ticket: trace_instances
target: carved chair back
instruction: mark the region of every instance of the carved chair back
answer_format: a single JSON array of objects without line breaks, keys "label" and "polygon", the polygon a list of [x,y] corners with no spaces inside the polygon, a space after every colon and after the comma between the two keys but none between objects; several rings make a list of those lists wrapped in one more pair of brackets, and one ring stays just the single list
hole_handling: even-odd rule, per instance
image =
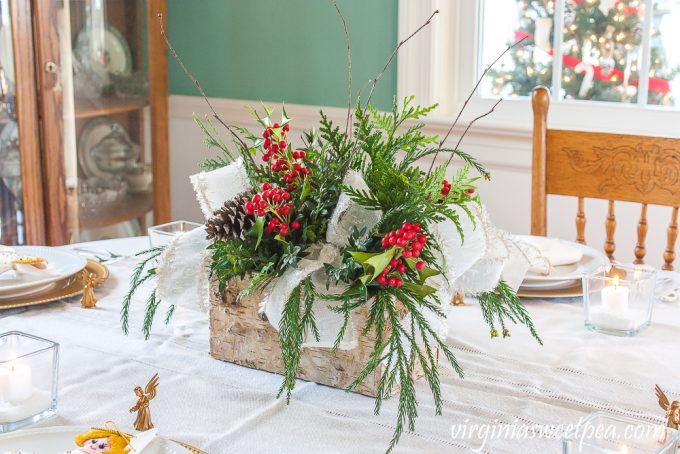
[{"label": "carved chair back", "polygon": [[675,257],[675,245],[678,233],[678,208],[680,204],[680,139],[672,139],[642,136],[547,129],[547,117],[550,95],[546,87],[537,87],[532,94],[532,104],[534,117],[533,134],[532,201],[531,230],[533,235],[547,235],[547,194],[554,194],[578,197],[578,207],[576,217],[577,242],[585,244],[585,227],[584,198],[595,198],[608,200],[608,212],[605,220],[606,238],[604,250],[609,258],[613,261],[616,248],[614,234],[616,226],[615,201],[641,203],[641,212],[637,227],[637,243],[634,250],[635,263],[642,264],[646,255],[647,209],[649,204],[668,206],[672,207],[671,221],[668,227],[663,269],[672,270]]}]

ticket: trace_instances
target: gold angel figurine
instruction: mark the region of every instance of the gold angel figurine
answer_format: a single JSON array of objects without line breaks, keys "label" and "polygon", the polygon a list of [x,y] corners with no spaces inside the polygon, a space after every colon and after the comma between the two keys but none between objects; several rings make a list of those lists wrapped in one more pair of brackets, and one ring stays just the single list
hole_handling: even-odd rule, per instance
[{"label": "gold angel figurine", "polygon": [[[672,429],[678,430],[680,426],[680,401],[674,400],[672,404],[657,384],[655,388],[660,407],[666,412],[666,426]],[[667,435],[664,431],[663,439],[659,443],[665,443]]]},{"label": "gold angel figurine", "polygon": [[89,273],[87,270],[83,270],[83,274],[84,290],[83,295],[81,299],[81,305],[85,308],[92,308],[96,307],[97,300],[94,293],[94,288],[97,284],[97,275],[93,273]]},{"label": "gold angel figurine", "polygon": [[149,405],[151,400],[156,396],[159,378],[158,372],[156,373],[147,384],[144,390],[138,386],[133,390],[138,398],[137,403],[130,409],[130,413],[138,412],[134,423],[134,427],[136,430],[141,432],[146,431],[154,427],[151,418]]}]

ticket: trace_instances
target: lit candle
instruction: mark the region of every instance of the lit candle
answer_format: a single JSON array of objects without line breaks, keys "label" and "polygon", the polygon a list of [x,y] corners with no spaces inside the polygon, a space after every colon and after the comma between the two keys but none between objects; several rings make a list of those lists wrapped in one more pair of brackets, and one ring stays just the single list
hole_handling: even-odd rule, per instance
[{"label": "lit candle", "polygon": [[29,366],[16,361],[11,361],[8,367],[0,369],[0,401],[10,403],[14,403],[28,400],[33,395],[32,372]]},{"label": "lit candle", "polygon": [[628,287],[619,285],[619,277],[615,275],[611,286],[607,286],[602,289],[601,295],[602,305],[606,310],[614,312],[624,312],[628,310],[628,305],[629,291]]}]

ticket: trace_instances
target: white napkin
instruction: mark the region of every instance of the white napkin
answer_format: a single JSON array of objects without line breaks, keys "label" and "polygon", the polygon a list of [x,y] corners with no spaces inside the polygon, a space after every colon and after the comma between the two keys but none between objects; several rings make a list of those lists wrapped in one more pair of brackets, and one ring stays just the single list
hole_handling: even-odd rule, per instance
[{"label": "white napkin", "polygon": [[[523,241],[537,248],[541,253],[550,263],[552,267],[574,264],[579,262],[582,258],[583,254],[581,249],[574,245],[556,238],[552,238],[532,236],[522,238]],[[530,270],[534,272],[540,272],[533,269]]]},{"label": "white napkin", "polygon": [[149,446],[156,438],[157,433],[157,429],[153,428],[152,429],[136,434],[130,441],[129,445],[130,451],[139,454],[143,454],[145,448]]},{"label": "white napkin", "polygon": [[45,261],[41,262],[36,265],[16,263],[16,261],[21,259],[32,258],[32,257],[23,256],[19,254],[13,249],[11,247],[0,245],[0,274],[13,270],[17,278],[24,278],[54,275],[55,273],[51,266]]}]

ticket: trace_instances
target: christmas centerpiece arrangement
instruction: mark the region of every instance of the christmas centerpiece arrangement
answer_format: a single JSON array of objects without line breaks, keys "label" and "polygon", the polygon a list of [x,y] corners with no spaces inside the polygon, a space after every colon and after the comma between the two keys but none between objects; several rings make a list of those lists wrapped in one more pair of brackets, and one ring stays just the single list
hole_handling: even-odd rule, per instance
[{"label": "christmas centerpiece arrangement", "polygon": [[[167,320],[177,304],[210,306],[212,355],[218,358],[284,374],[279,394],[290,398],[297,376],[375,396],[377,413],[383,400],[397,392],[398,418],[390,449],[396,445],[403,430],[414,430],[417,409],[415,381],[421,376],[429,386],[439,414],[442,406],[438,360],[440,356],[462,376],[462,371],[446,341],[446,319],[454,293],[476,295],[492,337],[509,336],[509,323],[526,325],[538,340],[530,318],[514,292],[530,266],[540,266],[540,257],[491,224],[474,186],[478,178],[490,175],[473,157],[439,139],[425,134],[420,120],[434,108],[415,105],[411,97],[395,104],[390,112],[378,112],[370,104],[374,88],[399,49],[415,32],[396,47],[382,72],[373,80],[366,100],[350,107],[343,125],[335,125],[322,111],[318,128],[294,138],[289,114],[283,106],[277,118],[267,105],[252,111],[260,129],[253,131],[224,122],[211,107],[214,116],[195,120],[204,132],[206,144],[219,150],[220,156],[205,163],[206,170],[191,178],[206,221],[206,227],[185,233],[164,248],[148,250],[134,272],[131,290],[124,300],[122,317],[126,332],[132,295],[145,281],[156,278],[156,288],[149,296],[143,330],[147,336],[161,301],[169,305]],[[232,145],[220,136],[215,120],[230,134]],[[172,54],[204,94],[168,42]],[[275,349],[258,347],[275,338]],[[454,171],[448,166],[456,157],[461,163]]]}]

